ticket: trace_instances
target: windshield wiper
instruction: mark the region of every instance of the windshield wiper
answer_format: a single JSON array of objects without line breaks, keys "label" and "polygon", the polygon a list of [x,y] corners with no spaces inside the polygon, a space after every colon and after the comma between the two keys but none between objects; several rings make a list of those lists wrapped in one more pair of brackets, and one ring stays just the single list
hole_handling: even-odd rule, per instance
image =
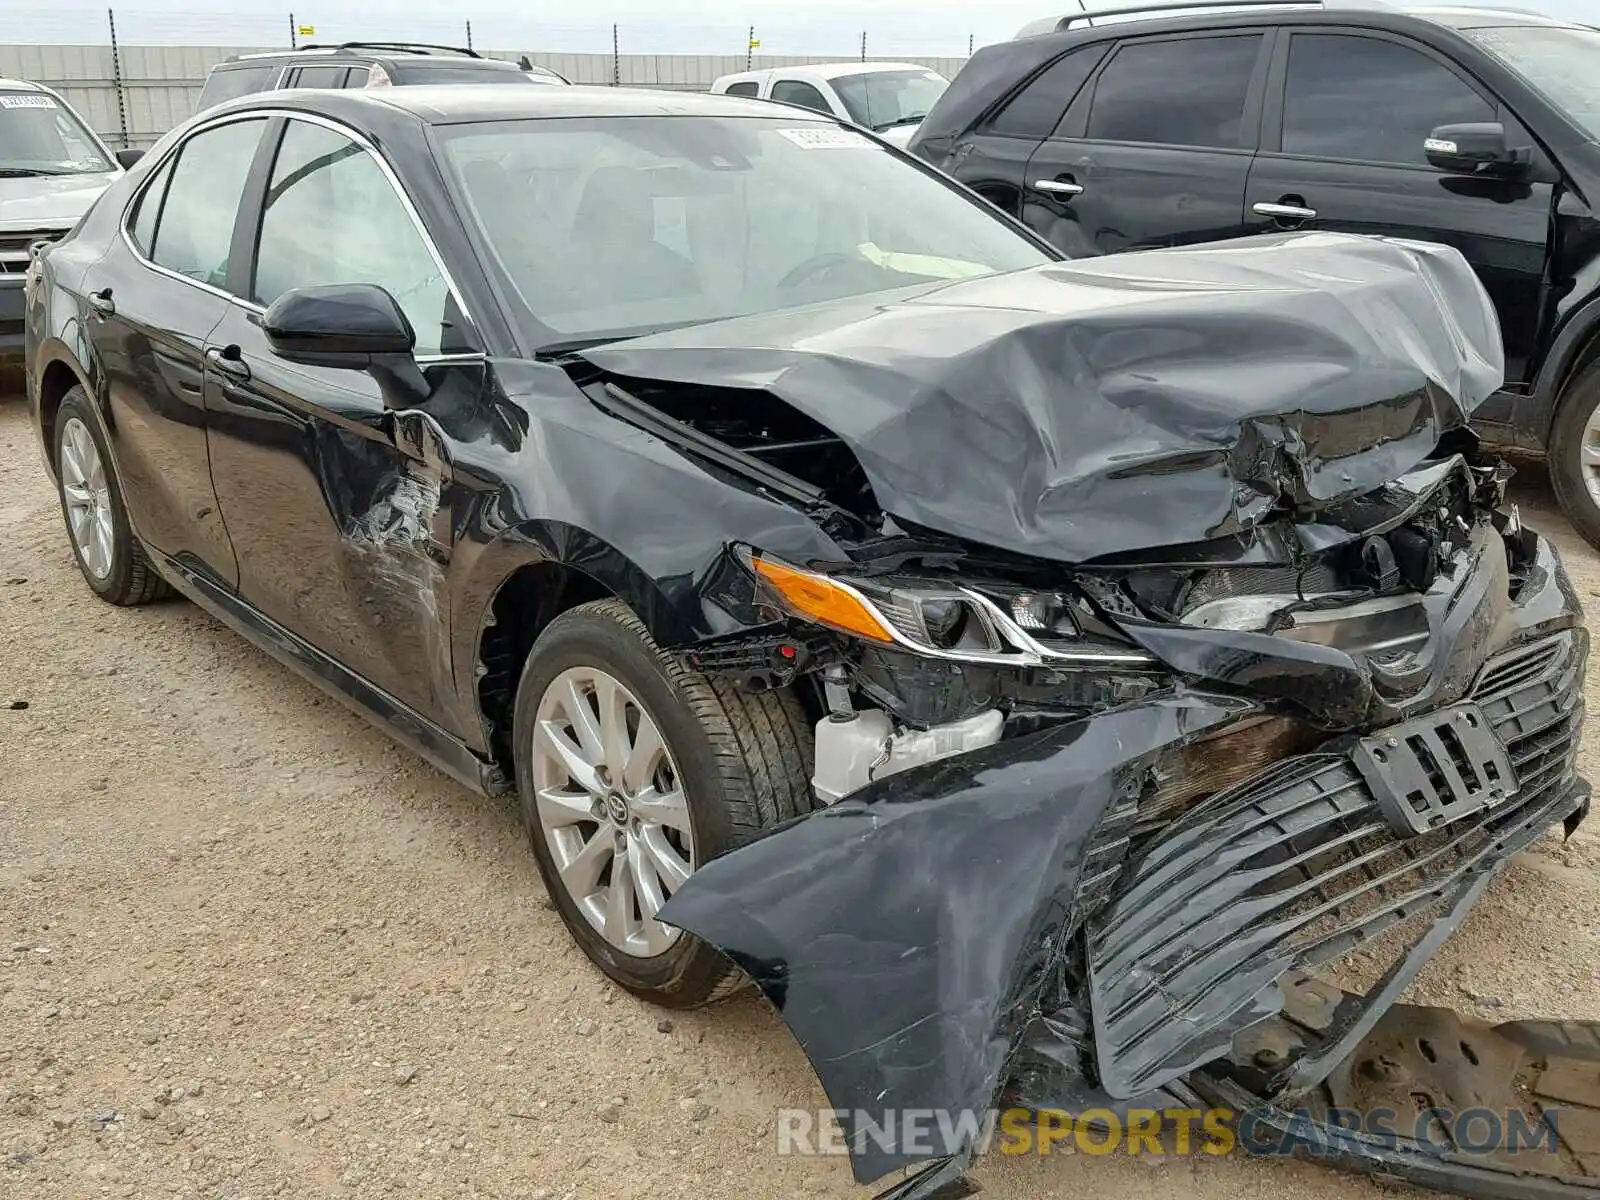
[{"label": "windshield wiper", "polygon": [[534,361],[555,361],[593,348],[684,328],[706,322],[697,320],[664,324],[645,328],[594,334],[587,337],[549,343],[539,347],[533,354]]},{"label": "windshield wiper", "polygon": [[533,356],[536,361],[555,361],[592,348],[626,340],[643,334],[617,335],[608,335],[554,342],[538,347]]},{"label": "windshield wiper", "polygon": [[69,172],[54,169],[0,166],[0,178],[14,178],[54,176],[68,174]]},{"label": "windshield wiper", "polygon": [[881,132],[897,126],[920,122],[925,119],[927,113],[904,116],[874,127],[874,132]]}]

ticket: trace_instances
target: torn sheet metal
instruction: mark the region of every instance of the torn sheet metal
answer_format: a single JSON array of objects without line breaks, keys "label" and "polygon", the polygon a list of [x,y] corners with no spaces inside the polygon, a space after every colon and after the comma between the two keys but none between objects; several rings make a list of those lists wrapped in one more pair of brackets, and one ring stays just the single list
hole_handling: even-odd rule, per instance
[{"label": "torn sheet metal", "polygon": [[[1530,535],[1527,570],[1512,590],[1500,559],[1457,574],[1459,637],[1436,635],[1448,668],[1435,704],[1461,693],[1502,739],[1520,788],[1421,837],[1397,829],[1348,756],[1350,738],[1338,734],[1182,811],[1162,800],[1179,748],[1203,753],[1206,734],[1281,703],[1185,690],[1162,694],[888,778],[701,867],[666,904],[660,917],[718,946],[754,978],[802,1044],[843,1124],[857,1179],[868,1181],[927,1157],[874,1139],[858,1115],[898,1111],[986,1112],[1007,1089],[1035,1104],[1055,1082],[1129,1101],[1179,1089],[1282,1010],[1282,979],[1332,963],[1382,933],[1405,940],[1397,966],[1307,1054],[1286,1056],[1268,1091],[1312,1088],[1355,1047],[1475,902],[1495,869],[1542,831],[1571,825],[1587,805],[1588,786],[1573,771],[1587,637],[1549,546]],[[1238,689],[1261,695],[1274,658],[1264,652],[1216,669]],[[1474,577],[1488,578],[1497,601],[1479,605]],[[1158,828],[1137,833],[1145,811],[1168,813]],[[1081,997],[1082,1032],[1068,1018]],[[1285,652],[1302,644],[1262,636]],[[1071,1073],[1080,1054],[1093,1072]]]},{"label": "torn sheet metal", "polygon": [[691,327],[587,350],[582,357],[617,376],[768,391],[838,434],[857,455],[883,510],[906,522],[1015,552],[1080,563],[1109,554],[1240,534],[1288,504],[1306,512],[1373,491],[1415,467],[1499,385],[1504,364],[1498,327],[1484,291],[1460,255],[1434,245],[1309,232],[1104,257]]},{"label": "torn sheet metal", "polygon": [[[700,868],[661,910],[661,918],[725,949],[783,1014],[836,1108],[865,1112],[924,1110],[986,1112],[1000,1089],[1012,1051],[1079,916],[1079,896],[1101,888],[1126,845],[1126,823],[1106,819],[1134,803],[1159,753],[1251,709],[1249,701],[1188,693],[1110,712],[896,775]],[[918,1160],[918,1155],[881,1146],[846,1119],[843,1129],[857,1179],[866,1182]]]}]

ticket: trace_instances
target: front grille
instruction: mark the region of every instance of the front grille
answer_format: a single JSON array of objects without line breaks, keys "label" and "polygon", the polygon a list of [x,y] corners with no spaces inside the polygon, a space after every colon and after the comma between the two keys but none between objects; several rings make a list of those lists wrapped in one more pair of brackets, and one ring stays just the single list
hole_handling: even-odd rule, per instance
[{"label": "front grille", "polygon": [[1089,921],[1088,964],[1103,1085],[1116,1096],[1134,1097],[1226,1052],[1236,1034],[1278,1009],[1276,982],[1285,971],[1325,965],[1392,932],[1410,950],[1478,880],[1575,808],[1584,785],[1572,774],[1583,707],[1581,695],[1587,633],[1571,631],[1498,656],[1482,668],[1472,694],[1509,752],[1522,788],[1510,801],[1417,837],[1396,836],[1348,755],[1324,753],[1288,759],[1244,784],[1214,796],[1180,817],[1143,852],[1110,906]]},{"label": "front grille", "polygon": [[56,242],[69,231],[57,228],[53,229],[0,233],[0,275],[22,275],[26,273],[32,256],[30,248],[37,242]]}]

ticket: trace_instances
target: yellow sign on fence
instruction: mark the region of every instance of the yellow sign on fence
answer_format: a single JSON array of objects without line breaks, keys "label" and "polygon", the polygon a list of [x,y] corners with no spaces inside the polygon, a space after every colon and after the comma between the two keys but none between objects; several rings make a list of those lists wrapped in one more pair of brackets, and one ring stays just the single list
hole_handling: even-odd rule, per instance
[{"label": "yellow sign on fence", "polygon": [[316,32],[315,27],[311,25],[298,25],[297,30],[298,36],[305,37],[310,37],[315,36]]}]

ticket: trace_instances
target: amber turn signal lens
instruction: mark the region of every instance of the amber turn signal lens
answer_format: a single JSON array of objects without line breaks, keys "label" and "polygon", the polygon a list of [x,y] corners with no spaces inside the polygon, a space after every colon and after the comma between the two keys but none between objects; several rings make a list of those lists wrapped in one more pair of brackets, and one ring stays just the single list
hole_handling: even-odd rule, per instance
[{"label": "amber turn signal lens", "polygon": [[755,558],[752,563],[757,573],[775,588],[791,611],[800,616],[840,630],[879,642],[892,643],[894,639],[882,622],[851,592],[823,576],[799,570],[762,558]]}]

